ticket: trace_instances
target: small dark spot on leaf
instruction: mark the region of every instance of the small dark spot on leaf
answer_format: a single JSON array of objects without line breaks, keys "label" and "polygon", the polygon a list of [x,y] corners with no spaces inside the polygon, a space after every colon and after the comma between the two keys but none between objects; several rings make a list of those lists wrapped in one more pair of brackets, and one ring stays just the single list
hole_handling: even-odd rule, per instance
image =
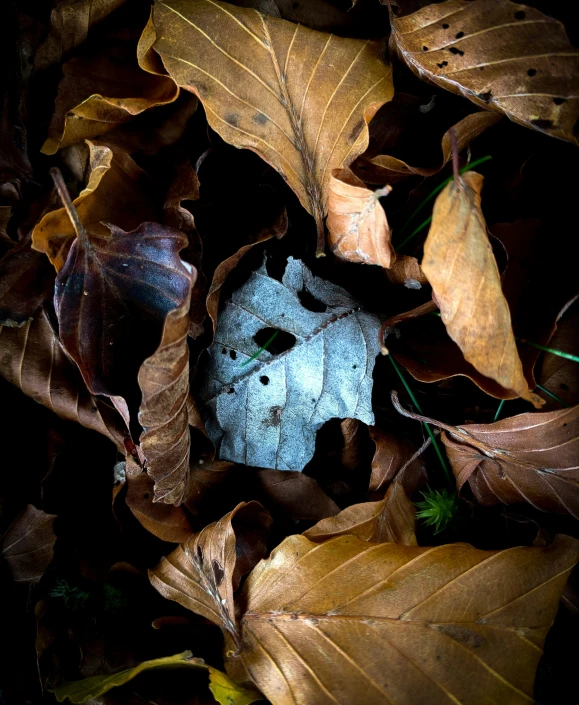
[{"label": "small dark spot on leaf", "polygon": [[223,581],[224,575],[224,571],[220,564],[214,559],[212,562],[212,566],[216,584],[218,588]]},{"label": "small dark spot on leaf", "polygon": [[521,20],[525,18],[526,14],[524,11],[518,11],[514,13],[514,18],[518,20]]},{"label": "small dark spot on leaf", "polygon": [[464,51],[462,51],[456,47],[450,47],[449,50],[452,54],[457,55],[463,56],[464,55]]},{"label": "small dark spot on leaf", "polygon": [[237,356],[236,351],[232,349],[232,350],[229,351],[230,358],[233,360],[236,360]]},{"label": "small dark spot on leaf", "polygon": [[268,121],[268,119],[263,113],[259,112],[252,117],[253,121],[260,125],[265,125]]},{"label": "small dark spot on leaf", "polygon": [[566,427],[567,425],[566,421],[565,423],[562,424],[563,427]]},{"label": "small dark spot on leaf", "polygon": [[260,382],[264,385],[268,385],[270,380],[268,379],[270,378],[264,375],[260,377]]},{"label": "small dark spot on leaf", "polygon": [[448,64],[448,62],[446,61],[442,61],[442,62],[437,64],[437,65],[439,68],[443,68],[447,66]]},{"label": "small dark spot on leaf", "polygon": [[225,121],[229,124],[234,127],[237,127],[239,123],[239,118],[241,117],[237,114],[233,113],[227,113],[225,116]]},{"label": "small dark spot on leaf", "polygon": [[365,124],[365,120],[362,118],[355,124],[350,133],[348,139],[350,142],[354,142],[358,137]]},{"label": "small dark spot on leaf", "polygon": [[312,397],[311,402],[315,404],[316,402],[315,398],[313,398]]},{"label": "small dark spot on leaf", "polygon": [[548,119],[534,119],[530,121],[532,125],[540,129],[548,129],[553,127],[553,121]]},{"label": "small dark spot on leaf", "polygon": [[553,99],[553,103],[556,105],[560,105],[566,102],[566,98],[556,97],[554,98]]},{"label": "small dark spot on leaf", "polygon": [[560,383],[560,388],[563,390],[568,391],[569,389],[568,385],[564,383]]},{"label": "small dark spot on leaf", "polygon": [[357,365],[355,363],[353,366],[352,364],[352,369],[357,369]]},{"label": "small dark spot on leaf", "polygon": [[222,348],[222,354],[225,354],[223,355],[227,354],[227,352],[226,348]]},{"label": "small dark spot on leaf", "polygon": [[443,25],[442,23],[442,28],[444,29],[448,29],[450,25],[446,23],[444,23]]},{"label": "small dark spot on leaf", "polygon": [[94,407],[91,407],[91,412],[93,413],[97,413],[98,410],[96,406],[92,406]]},{"label": "small dark spot on leaf", "polygon": [[485,68],[484,66],[480,66],[479,69],[480,71],[481,69],[481,71],[485,69]]},{"label": "small dark spot on leaf", "polygon": [[460,39],[460,38],[464,37],[464,33],[463,31],[459,31],[455,36],[456,39]]},{"label": "small dark spot on leaf", "polygon": [[146,494],[145,492],[143,496],[144,498],[145,499],[149,499],[150,495],[147,491]]},{"label": "small dark spot on leaf", "polygon": [[532,68],[531,68],[527,71],[527,75],[530,77],[535,76],[537,72],[536,69]]},{"label": "small dark spot on leaf", "polygon": [[428,47],[427,46],[423,46],[422,49],[424,51],[428,51]]},{"label": "small dark spot on leaf", "polygon": [[204,558],[203,551],[200,545],[198,543],[197,548],[197,555],[200,562],[203,563]]},{"label": "small dark spot on leaf", "polygon": [[234,387],[231,387],[228,389],[228,393],[231,394],[235,393],[235,389]]},{"label": "small dark spot on leaf", "polygon": [[478,97],[486,103],[488,104],[489,103],[492,96],[492,91],[482,93],[478,94]]}]

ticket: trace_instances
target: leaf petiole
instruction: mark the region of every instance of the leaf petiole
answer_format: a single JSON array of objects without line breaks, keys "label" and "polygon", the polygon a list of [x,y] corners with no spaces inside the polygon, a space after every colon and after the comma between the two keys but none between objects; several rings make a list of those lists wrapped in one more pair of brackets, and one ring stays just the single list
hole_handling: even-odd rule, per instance
[{"label": "leaf petiole", "polygon": [[240,364],[241,367],[245,366],[251,362],[259,356],[262,352],[268,348],[268,347],[278,335],[280,331],[276,330],[270,338],[266,342],[256,353],[247,360]]}]

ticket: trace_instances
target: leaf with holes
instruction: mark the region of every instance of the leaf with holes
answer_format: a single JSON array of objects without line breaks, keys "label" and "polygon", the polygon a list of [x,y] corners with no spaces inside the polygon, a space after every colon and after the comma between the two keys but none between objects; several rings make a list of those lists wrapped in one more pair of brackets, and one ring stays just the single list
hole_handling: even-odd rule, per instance
[{"label": "leaf with holes", "polygon": [[[264,264],[227,302],[220,316],[200,392],[208,413],[207,430],[212,441],[218,446],[221,459],[259,467],[286,470],[301,470],[314,454],[316,431],[330,418],[356,418],[370,426],[374,421],[371,403],[373,367],[379,350],[378,335],[380,323],[377,317],[361,310],[358,303],[342,288],[313,276],[301,261],[289,257],[282,282],[269,277]],[[273,343],[281,346],[261,349],[277,330],[278,334]]]},{"label": "leaf with holes", "polygon": [[464,95],[479,106],[502,113],[517,123],[578,144],[576,122],[579,117],[579,98],[576,91],[579,78],[579,51],[573,48],[561,23],[531,7],[515,4],[509,0],[486,0],[482,2],[470,2],[466,0],[448,0],[444,2],[431,4],[412,14],[401,18],[392,18],[392,38],[401,56],[416,74],[435,83],[452,92]]},{"label": "leaf with holes", "polygon": [[318,32],[248,9],[239,8],[214,0],[156,0],[153,18],[157,38],[153,46],[175,83],[197,94],[203,103],[209,123],[228,143],[254,150],[282,174],[310,214],[314,215],[318,229],[318,253],[324,250],[323,219],[327,210],[328,185],[332,169],[348,166],[368,145],[368,123],[381,105],[390,100],[393,94],[391,71],[381,60],[378,43],[343,38]]}]

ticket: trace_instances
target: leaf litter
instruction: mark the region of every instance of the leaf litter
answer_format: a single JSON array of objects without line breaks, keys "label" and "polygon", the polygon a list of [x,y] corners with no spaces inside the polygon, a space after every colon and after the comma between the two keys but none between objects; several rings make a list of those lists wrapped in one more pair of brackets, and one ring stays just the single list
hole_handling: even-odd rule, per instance
[{"label": "leaf litter", "polygon": [[137,703],[217,702],[238,705],[263,700],[279,705],[335,703],[575,703],[578,614],[575,586],[579,539],[577,283],[569,223],[576,222],[578,37],[570,8],[561,2],[544,12],[509,0],[427,2],[239,0],[53,0],[0,9],[5,64],[0,132],[0,362],[5,460],[0,487],[0,548],[3,642],[0,700],[11,702]]}]

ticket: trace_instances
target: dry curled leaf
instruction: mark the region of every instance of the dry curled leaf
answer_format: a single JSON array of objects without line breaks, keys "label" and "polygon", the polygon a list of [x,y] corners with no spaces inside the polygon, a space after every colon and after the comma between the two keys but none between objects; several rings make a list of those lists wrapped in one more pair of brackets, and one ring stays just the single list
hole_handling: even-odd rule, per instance
[{"label": "dry curled leaf", "polygon": [[318,254],[324,250],[324,219],[327,209],[327,191],[332,169],[347,166],[364,150],[368,142],[368,123],[381,105],[393,97],[391,69],[382,63],[378,45],[372,42],[347,39],[321,33],[248,9],[239,8],[212,0],[156,0],[154,12],[154,25],[157,36],[154,46],[170,75],[178,85],[196,93],[204,105],[209,123],[228,143],[253,150],[278,170],[298,196],[302,204],[315,219],[318,227]]},{"label": "dry curled leaf", "polygon": [[102,399],[90,394],[76,366],[66,354],[46,312],[40,311],[20,327],[0,326],[0,346],[2,350],[0,361],[0,374],[30,397],[63,418],[79,423],[106,436],[116,443],[118,449],[124,453],[124,440],[128,435],[128,431],[120,415]]},{"label": "dry curled leaf", "polygon": [[418,76],[429,80],[454,93],[460,94],[482,107],[502,113],[515,122],[577,144],[576,122],[579,117],[579,99],[576,88],[579,77],[579,52],[573,48],[561,23],[532,7],[513,3],[509,0],[485,0],[481,3],[464,0],[448,0],[444,2],[431,4],[408,16],[392,19],[392,38],[400,55]]},{"label": "dry curled leaf", "polygon": [[395,254],[391,244],[391,233],[384,210],[378,198],[387,195],[391,189],[387,187],[374,192],[365,187],[364,183],[346,168],[332,170],[328,190],[328,210],[327,225],[329,232],[328,239],[332,252],[338,256],[352,262],[390,267],[395,258]]},{"label": "dry curled leaf", "polygon": [[425,478],[425,468],[419,456],[413,460],[416,450],[404,437],[401,430],[395,433],[386,431],[379,427],[375,426],[369,428],[370,436],[376,447],[371,465],[370,492],[383,490],[395,479],[402,484],[407,494],[411,495]]},{"label": "dry curled leaf", "polygon": [[[83,226],[91,234],[106,238],[110,232],[104,222],[110,222],[125,230],[133,230],[146,221],[160,219],[161,206],[152,181],[127,153],[120,149],[96,142],[87,141],[89,148],[88,180],[85,187],[73,202]],[[75,231],[65,209],[61,208],[46,214],[32,231],[33,249],[46,253],[58,272],[62,269],[75,236]]]},{"label": "dry curled leaf", "polygon": [[265,554],[266,544],[271,518],[259,503],[253,501],[248,503],[241,503],[231,512],[218,521],[206,526],[201,532],[194,535],[161,561],[149,574],[151,583],[164,597],[175,600],[192,611],[199,614],[216,623],[238,643],[238,636],[235,613],[234,594],[238,587],[242,576],[250,571]]},{"label": "dry curled leaf", "polygon": [[451,338],[457,343],[466,359],[483,375],[494,380],[504,388],[540,407],[542,400],[530,392],[516,347],[508,304],[502,292],[499,272],[487,234],[485,221],[481,209],[482,176],[474,172],[466,172],[458,182],[452,180],[436,199],[431,227],[424,245],[424,258],[421,266],[433,289],[433,294],[440,308],[442,319]]},{"label": "dry curled leaf", "polygon": [[14,520],[3,536],[0,545],[0,554],[7,563],[14,581],[18,583],[31,583],[40,580],[53,557],[53,550],[56,540],[56,536],[53,531],[53,526],[56,516],[48,514],[29,504],[26,509]]},{"label": "dry curled leaf", "polygon": [[442,438],[460,490],[467,480],[478,501],[483,505],[527,503],[542,511],[567,513],[579,519],[579,469],[577,463],[579,452],[579,405],[568,409],[548,412],[522,414],[490,424],[464,424],[451,433],[443,433]]},{"label": "dry curled leaf", "polygon": [[344,535],[353,535],[365,541],[377,543],[390,542],[404,545],[417,546],[415,531],[415,516],[416,512],[414,506],[407,497],[401,484],[395,481],[390,486],[384,499],[377,502],[368,502],[352,505],[343,510],[335,516],[320,521],[313,527],[304,532],[305,537],[317,543],[322,543],[331,538]]},{"label": "dry curled leaf", "polygon": [[413,289],[419,289],[428,283],[420,265],[415,257],[404,255],[397,258],[387,273],[388,277],[392,283],[399,284],[403,284],[406,288]]}]

